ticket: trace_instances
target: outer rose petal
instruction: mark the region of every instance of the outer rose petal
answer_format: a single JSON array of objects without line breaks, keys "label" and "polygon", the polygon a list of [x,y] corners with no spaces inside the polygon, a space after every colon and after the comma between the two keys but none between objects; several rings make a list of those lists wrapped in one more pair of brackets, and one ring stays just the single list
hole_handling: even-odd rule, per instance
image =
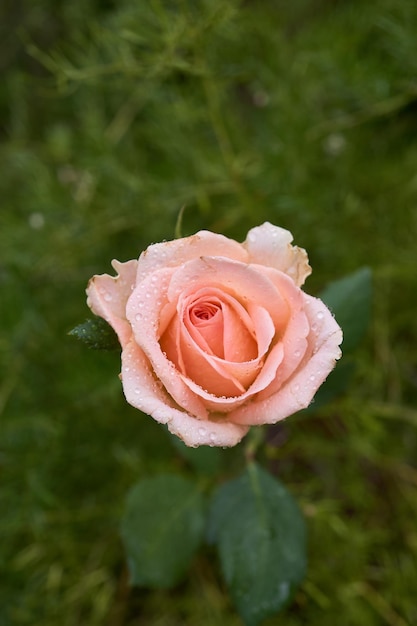
[{"label": "outer rose petal", "polygon": [[237,444],[247,432],[249,427],[222,421],[199,420],[192,415],[178,409],[172,399],[163,389],[155,378],[148,360],[133,339],[125,348],[122,353],[122,376],[123,389],[127,400],[131,405],[152,416],[157,422],[168,425],[170,432],[181,438],[186,445],[194,447],[205,445],[229,447]]},{"label": "outer rose petal", "polygon": [[150,274],[161,268],[179,267],[188,261],[204,256],[219,256],[238,261],[244,262],[248,262],[248,254],[243,245],[222,235],[206,231],[200,231],[194,235],[188,237],[151,245],[141,254],[138,263],[137,283]]},{"label": "outer rose petal", "polygon": [[123,263],[113,259],[112,266],[119,274],[115,277],[106,274],[93,276],[90,280],[86,291],[87,295],[87,304],[95,314],[105,319],[113,328],[117,334],[122,347],[128,342],[132,334],[132,330],[130,325],[126,318],[126,303],[131,294],[135,284],[138,262],[133,260]]},{"label": "outer rose petal", "polygon": [[293,237],[289,231],[266,222],[262,225],[249,230],[246,240],[243,245],[247,250],[250,258],[249,262],[267,266],[280,270],[290,276],[297,286],[301,286],[307,277],[312,271],[309,265],[307,254],[305,250],[296,246],[291,245]]},{"label": "outer rose petal", "polygon": [[235,423],[251,425],[275,423],[294,413],[307,407],[311,402],[318,389],[332,370],[341,353],[339,346],[342,341],[342,331],[330,312],[320,300],[304,294],[306,303],[304,309],[309,319],[312,331],[309,336],[309,346],[302,362],[294,374],[280,389],[270,396],[244,405],[229,414],[227,418]]}]

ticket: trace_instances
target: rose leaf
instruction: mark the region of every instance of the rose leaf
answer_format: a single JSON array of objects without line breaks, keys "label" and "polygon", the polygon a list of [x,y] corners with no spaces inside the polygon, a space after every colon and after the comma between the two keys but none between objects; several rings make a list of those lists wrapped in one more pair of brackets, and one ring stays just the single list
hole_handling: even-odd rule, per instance
[{"label": "rose leaf", "polygon": [[304,518],[295,500],[281,483],[256,464],[251,464],[242,476],[221,486],[214,494],[209,514],[208,541],[217,545],[222,572],[238,611],[247,626],[257,626],[261,621],[277,612],[288,603],[305,575],[306,565],[306,538]]},{"label": "rose leaf", "polygon": [[84,323],[78,325],[70,331],[68,334],[83,342],[89,349],[104,350],[120,350],[120,344],[116,334],[109,324],[103,319],[99,317],[87,319]]},{"label": "rose leaf", "polygon": [[166,474],[140,480],[130,491],[127,498],[125,512],[122,520],[121,533],[126,550],[132,585],[156,588],[169,588],[178,583],[184,575],[202,541],[205,523],[203,498],[197,486],[188,479],[177,475],[164,475]]}]

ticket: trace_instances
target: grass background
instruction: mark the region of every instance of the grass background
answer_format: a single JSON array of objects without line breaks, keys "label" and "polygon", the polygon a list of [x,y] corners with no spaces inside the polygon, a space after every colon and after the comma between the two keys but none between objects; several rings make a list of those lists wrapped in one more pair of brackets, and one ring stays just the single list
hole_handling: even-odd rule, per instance
[{"label": "grass background", "polygon": [[[328,282],[367,264],[374,272],[373,322],[357,355],[357,370],[348,394],[319,412],[289,418],[270,444],[265,462],[294,493],[307,515],[310,537],[309,574],[292,606],[266,623],[277,625],[403,626],[417,623],[417,466],[416,248],[417,224],[417,4],[412,0],[293,0],[226,0],[75,0],[68,2],[22,0],[2,4],[0,111],[1,163],[0,255],[1,319],[0,352],[0,625],[179,626],[237,626],[241,623],[229,601],[212,554],[199,555],[185,584],[172,591],[129,590],[118,528],[125,492],[139,477],[177,469],[189,471],[161,427],[125,404],[119,385],[119,354],[88,352],[65,334],[88,315],[83,288],[92,274],[110,271],[110,259],[133,259],[151,242],[172,238],[179,209],[185,204],[184,234],[205,228],[242,240],[249,228],[267,220],[292,230],[297,244],[307,248],[314,271],[305,288],[315,294]],[[231,475],[239,451],[224,452],[224,478]]]}]

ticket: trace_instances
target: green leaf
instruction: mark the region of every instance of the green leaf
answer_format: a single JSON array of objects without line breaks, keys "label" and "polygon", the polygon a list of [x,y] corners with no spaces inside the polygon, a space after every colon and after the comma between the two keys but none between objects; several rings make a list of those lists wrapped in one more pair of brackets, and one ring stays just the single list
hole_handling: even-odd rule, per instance
[{"label": "green leaf", "polygon": [[304,577],[306,568],[306,552],[305,523],[298,505],[283,485],[256,464],[251,464],[242,476],[221,486],[214,495],[209,517],[208,542],[217,543],[223,575],[238,610],[246,626],[255,626],[264,619],[278,611],[289,602],[294,592]]},{"label": "green leaf", "polygon": [[184,575],[202,540],[205,522],[203,498],[196,485],[186,478],[177,475],[162,475],[142,480],[135,485],[128,495],[121,531],[127,554],[132,584],[156,588],[161,587],[166,588],[171,587],[178,583]]},{"label": "green leaf", "polygon": [[87,345],[87,348],[99,350],[120,350],[120,344],[117,335],[109,324],[103,319],[98,317],[88,319],[83,323],[77,326],[68,333],[69,335],[74,337]]},{"label": "green leaf", "polygon": [[365,267],[337,281],[330,283],[326,289],[320,294],[320,297],[333,313],[337,321],[343,330],[344,338],[342,347],[343,353],[351,352],[359,343],[366,331],[370,320],[372,291],[372,277],[371,270]]}]

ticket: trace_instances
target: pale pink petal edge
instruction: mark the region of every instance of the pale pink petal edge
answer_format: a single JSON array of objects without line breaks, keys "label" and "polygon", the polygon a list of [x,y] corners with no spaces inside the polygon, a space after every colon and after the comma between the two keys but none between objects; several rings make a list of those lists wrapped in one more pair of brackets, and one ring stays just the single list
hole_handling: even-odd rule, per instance
[{"label": "pale pink petal edge", "polygon": [[123,263],[113,259],[112,264],[113,268],[118,272],[118,276],[111,276],[107,274],[93,276],[90,280],[86,289],[87,297],[87,304],[95,315],[102,317],[110,324],[117,334],[122,347],[129,341],[132,333],[131,327],[129,323],[126,319],[126,303],[132,292],[135,282],[137,270],[137,261],[133,260]]},{"label": "pale pink petal edge", "polygon": [[139,257],[137,280],[138,283],[156,270],[166,268],[179,267],[192,260],[197,259],[202,256],[214,257],[218,256],[246,263],[248,260],[248,255],[243,245],[223,235],[202,230],[191,236],[150,245]]},{"label": "pale pink petal edge", "polygon": [[231,447],[239,443],[250,427],[221,421],[200,420],[177,408],[174,402],[154,377],[148,359],[135,342],[131,341],[122,352],[122,371],[121,375],[124,393],[129,404],[154,418],[158,422],[167,425],[170,432],[182,439],[187,446],[196,447],[203,445],[226,447]]},{"label": "pale pink petal edge", "polygon": [[261,225],[249,230],[245,241],[242,245],[247,249],[249,257],[249,263],[255,263],[280,270],[289,276],[297,286],[303,285],[306,278],[310,275],[312,270],[309,264],[307,252],[303,249],[292,245],[293,237],[290,231],[274,225],[268,222],[266,222]]}]

